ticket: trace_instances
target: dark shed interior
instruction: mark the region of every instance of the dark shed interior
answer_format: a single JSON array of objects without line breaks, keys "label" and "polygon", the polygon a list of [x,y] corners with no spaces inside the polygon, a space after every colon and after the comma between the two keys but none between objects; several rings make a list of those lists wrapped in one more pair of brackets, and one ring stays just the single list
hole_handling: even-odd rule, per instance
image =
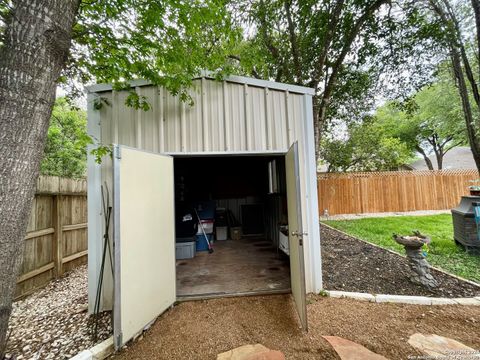
[{"label": "dark shed interior", "polygon": [[[204,225],[206,235],[198,228],[194,237],[196,251],[178,255],[178,245],[178,233],[184,234],[180,220],[177,226],[177,297],[210,296],[232,294],[290,291],[289,258],[284,248],[280,246],[280,232],[287,223],[287,215],[284,156],[223,156],[221,157],[179,157],[174,160],[175,176],[175,193],[177,217],[183,217],[191,213],[194,222],[198,223],[194,209],[197,209],[202,222],[214,215],[214,224]],[[214,253],[209,253],[205,247],[205,236],[211,240]]]}]

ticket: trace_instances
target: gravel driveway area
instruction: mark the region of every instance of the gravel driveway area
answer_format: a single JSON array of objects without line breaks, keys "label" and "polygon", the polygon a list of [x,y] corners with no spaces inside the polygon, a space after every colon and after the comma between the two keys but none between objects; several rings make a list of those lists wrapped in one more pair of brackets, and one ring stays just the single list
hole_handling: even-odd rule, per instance
[{"label": "gravel driveway area", "polygon": [[321,224],[322,269],[323,273],[324,288],[328,290],[335,290],[357,292],[366,292],[375,294],[418,295],[436,297],[469,297],[480,296],[480,286],[476,286],[444,273],[432,269],[432,274],[439,282],[438,288],[431,290],[413,283],[408,279],[409,269],[407,259],[403,257],[344,234]]},{"label": "gravel driveway area", "polygon": [[[52,281],[49,285],[24,299],[14,303],[8,331],[12,330],[7,346],[7,359],[68,359],[79,352],[94,345],[91,333],[92,318],[88,316],[87,309],[88,300],[87,289],[87,269],[86,265],[77,268],[59,279]],[[100,318],[98,343],[110,336],[111,330],[109,313],[103,313]]]},{"label": "gravel driveway area", "polygon": [[142,337],[112,358],[116,360],[165,359],[173,360],[204,359],[215,359],[217,354],[242,345],[260,343],[271,349],[280,350],[285,354],[287,359],[339,359],[330,346],[321,336],[328,335],[340,336],[358,343],[392,360],[405,360],[410,355],[421,355],[406,342],[411,334],[419,332],[450,337],[476,349],[480,349],[480,307],[454,306],[424,306],[393,304],[378,304],[345,299],[326,298],[319,296],[309,296],[308,312],[309,332],[305,333],[299,329],[299,325],[291,297],[287,295],[215,299],[211,300],[181,303],[162,315]]}]

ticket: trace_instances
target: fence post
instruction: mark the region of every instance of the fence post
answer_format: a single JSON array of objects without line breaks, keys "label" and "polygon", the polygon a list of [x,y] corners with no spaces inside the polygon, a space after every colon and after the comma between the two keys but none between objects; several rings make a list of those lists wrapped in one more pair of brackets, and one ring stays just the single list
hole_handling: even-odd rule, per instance
[{"label": "fence post", "polygon": [[57,194],[54,195],[53,208],[53,226],[55,230],[54,235],[52,251],[53,249],[54,267],[55,278],[60,277],[63,273],[63,235],[62,212],[62,208],[61,195]]}]

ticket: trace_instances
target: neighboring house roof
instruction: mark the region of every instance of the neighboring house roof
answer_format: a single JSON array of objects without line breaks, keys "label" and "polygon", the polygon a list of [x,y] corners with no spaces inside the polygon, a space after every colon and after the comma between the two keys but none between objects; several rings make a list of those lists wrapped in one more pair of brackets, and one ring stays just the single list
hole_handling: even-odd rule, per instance
[{"label": "neighboring house roof", "polygon": [[[476,169],[476,165],[470,147],[455,147],[446,153],[443,159],[443,169]],[[422,158],[418,160],[405,166],[414,170],[428,170],[425,160]],[[436,159],[435,154],[428,156],[432,162],[434,169],[437,169],[437,163]]]}]

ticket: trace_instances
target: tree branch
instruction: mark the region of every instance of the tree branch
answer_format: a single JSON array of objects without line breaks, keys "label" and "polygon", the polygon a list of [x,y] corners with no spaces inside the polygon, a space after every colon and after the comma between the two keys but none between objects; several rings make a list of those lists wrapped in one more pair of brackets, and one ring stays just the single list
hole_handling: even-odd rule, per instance
[{"label": "tree branch", "polygon": [[[477,59],[480,63],[480,0],[471,0],[472,6],[474,12],[476,25],[477,37]],[[479,72],[479,82],[480,80],[480,66],[478,70]]]},{"label": "tree branch", "polygon": [[[446,8],[446,12],[439,6],[436,7],[438,11],[445,13],[444,18],[448,14],[453,25],[453,29],[450,25],[454,41],[454,45],[459,52],[465,69],[465,74],[470,84],[473,94],[474,99],[477,106],[480,110],[480,95],[479,91],[468,57],[466,53],[465,47],[462,41],[461,30],[456,16],[448,0],[442,0]],[[448,27],[448,19],[446,24]],[[472,3],[476,1],[472,0]],[[477,28],[478,32],[480,29]]]},{"label": "tree branch", "polygon": [[372,5],[367,8],[365,12],[361,15],[348,35],[345,40],[344,45],[341,52],[335,62],[332,68],[332,72],[328,80],[327,85],[322,96],[320,107],[325,106],[328,104],[334,85],[335,85],[340,68],[344,61],[346,56],[349,52],[352,44],[355,39],[365,23],[372,14],[377,10],[384,4],[388,3],[388,0],[376,0]]},{"label": "tree branch", "polygon": [[340,17],[344,4],[344,0],[338,0],[333,11],[329,22],[327,25],[327,31],[321,48],[321,52],[318,59],[312,78],[312,87],[317,88],[320,81],[321,76],[323,72],[323,68],[326,62],[328,51],[335,31],[339,22]]},{"label": "tree branch", "polygon": [[[251,71],[251,75],[256,78],[258,79],[262,79],[261,78],[255,68],[256,67],[252,67]],[[241,60],[240,56],[232,54],[227,55],[228,58],[238,61],[240,64]]]},{"label": "tree branch", "polygon": [[284,0],[284,6],[286,14],[288,26],[289,38],[291,46],[294,66],[294,71],[296,78],[296,83],[300,85],[301,84],[302,74],[301,64],[300,57],[294,23],[293,24],[290,8],[291,4],[290,0]]},{"label": "tree branch", "polygon": [[416,146],[415,144],[415,149],[423,156],[424,160],[426,163],[428,169],[430,170],[434,170],[433,167],[433,165],[431,161],[423,149],[417,144]]}]

